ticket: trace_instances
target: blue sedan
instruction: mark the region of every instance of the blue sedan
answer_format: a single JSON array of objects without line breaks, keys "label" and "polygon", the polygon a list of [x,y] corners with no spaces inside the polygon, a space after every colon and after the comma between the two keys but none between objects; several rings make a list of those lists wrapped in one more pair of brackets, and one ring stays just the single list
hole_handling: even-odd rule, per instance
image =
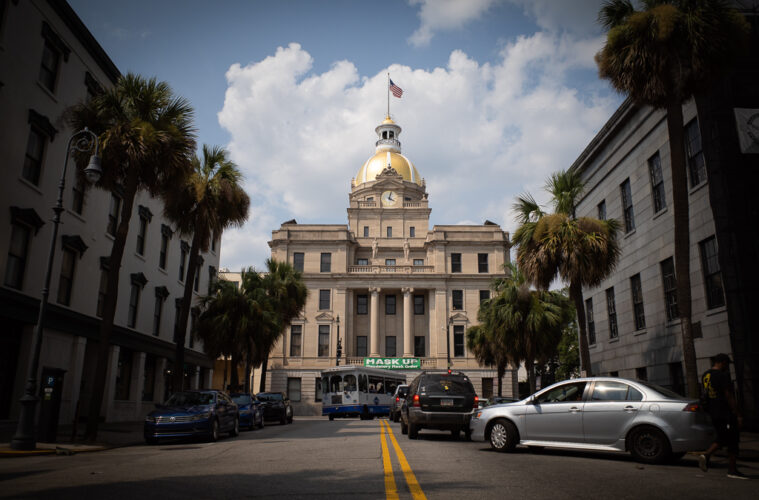
[{"label": "blue sedan", "polygon": [[263,410],[261,407],[261,402],[249,393],[233,393],[229,395],[238,406],[239,412],[240,427],[252,430],[255,428],[264,428]]},{"label": "blue sedan", "polygon": [[239,432],[239,413],[237,404],[223,392],[214,390],[188,391],[175,393],[162,405],[157,405],[156,409],[148,414],[144,423],[144,436],[147,444],[155,444],[162,438],[176,438],[201,436],[211,441],[216,441],[222,432],[229,432],[230,436],[237,436]]}]

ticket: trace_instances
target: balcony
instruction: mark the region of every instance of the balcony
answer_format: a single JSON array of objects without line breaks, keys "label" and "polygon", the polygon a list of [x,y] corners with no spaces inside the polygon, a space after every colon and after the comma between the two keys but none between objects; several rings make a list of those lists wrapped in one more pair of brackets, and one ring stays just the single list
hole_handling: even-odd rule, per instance
[{"label": "balcony", "polygon": [[346,267],[349,274],[419,274],[434,273],[434,266],[393,265],[355,265]]},{"label": "balcony", "polygon": [[376,208],[377,206],[377,202],[373,201],[358,201],[358,204],[359,208]]}]

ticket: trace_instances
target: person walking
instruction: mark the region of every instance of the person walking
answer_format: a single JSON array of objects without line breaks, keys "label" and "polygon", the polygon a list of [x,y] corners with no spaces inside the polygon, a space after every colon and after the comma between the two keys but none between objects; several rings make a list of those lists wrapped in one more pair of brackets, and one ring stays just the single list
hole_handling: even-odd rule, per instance
[{"label": "person walking", "polygon": [[738,411],[737,404],[732,391],[732,384],[729,373],[730,357],[726,354],[722,353],[712,357],[712,367],[704,373],[701,379],[702,387],[702,402],[705,409],[710,415],[716,432],[716,439],[705,452],[698,457],[701,470],[705,472],[708,470],[711,455],[723,446],[727,448],[728,458],[728,470],[727,477],[735,479],[747,479],[749,478],[737,470],[736,463],[739,447],[739,431],[742,424],[742,417]]}]

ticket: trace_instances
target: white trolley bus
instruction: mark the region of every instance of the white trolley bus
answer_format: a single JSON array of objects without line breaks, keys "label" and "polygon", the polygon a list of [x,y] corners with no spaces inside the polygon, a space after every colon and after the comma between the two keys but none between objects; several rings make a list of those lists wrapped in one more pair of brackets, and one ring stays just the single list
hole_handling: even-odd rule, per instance
[{"label": "white trolley bus", "polygon": [[336,417],[353,417],[358,416],[362,419],[370,419],[376,416],[388,415],[392,398],[397,386],[401,384],[406,384],[406,378],[405,374],[393,372],[389,370],[356,366],[341,366],[323,370],[321,374],[322,404],[322,415],[327,415],[331,421]]}]

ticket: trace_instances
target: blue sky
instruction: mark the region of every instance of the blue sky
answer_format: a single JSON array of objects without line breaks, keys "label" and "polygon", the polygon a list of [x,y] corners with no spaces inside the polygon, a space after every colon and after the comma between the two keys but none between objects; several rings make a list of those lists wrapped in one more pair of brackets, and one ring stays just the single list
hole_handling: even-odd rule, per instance
[{"label": "blue sky", "polygon": [[355,1],[133,1],[68,0],[122,72],[130,71],[164,80],[194,104],[199,143],[224,145],[244,173],[252,203],[250,220],[243,229],[228,231],[223,238],[221,265],[233,269],[252,265],[260,268],[268,254],[267,240],[281,222],[295,217],[300,223],[345,223],[351,179],[374,150],[374,127],[383,119],[386,103],[385,72],[406,92],[402,99],[391,98],[391,115],[402,127],[403,151],[426,179],[432,211],[431,224],[481,223],[488,218],[512,232],[515,226],[510,208],[515,195],[528,190],[538,195],[549,172],[569,167],[622,100],[597,75],[592,55],[601,47],[602,35],[595,21],[600,0],[395,0],[383,2]]}]

